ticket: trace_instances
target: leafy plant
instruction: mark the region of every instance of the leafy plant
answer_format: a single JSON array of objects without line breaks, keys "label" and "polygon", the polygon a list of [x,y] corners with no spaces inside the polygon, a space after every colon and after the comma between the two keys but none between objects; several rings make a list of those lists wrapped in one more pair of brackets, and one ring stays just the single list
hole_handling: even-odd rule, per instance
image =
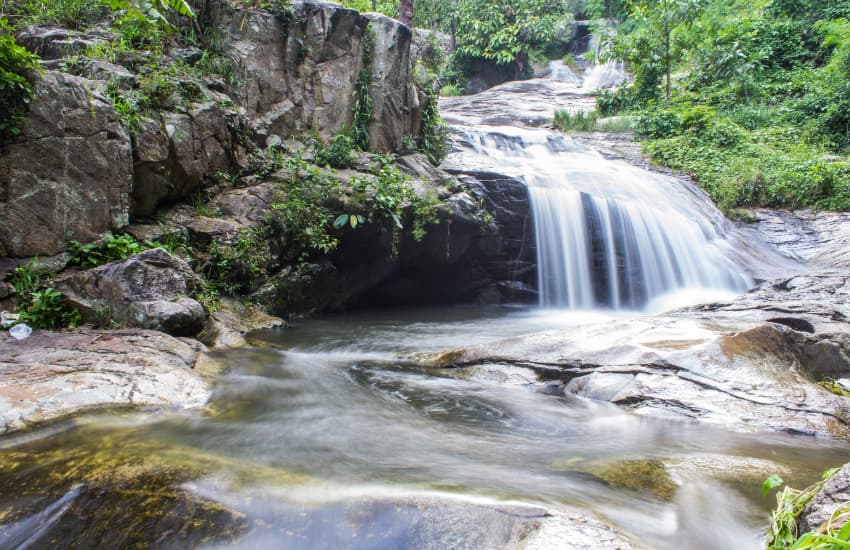
[{"label": "leafy plant", "polygon": [[428,95],[426,104],[422,114],[422,121],[418,141],[418,149],[425,154],[429,161],[434,165],[439,165],[449,152],[448,139],[448,130],[439,113],[438,98],[435,93],[431,92]]},{"label": "leafy plant", "polygon": [[324,165],[333,168],[348,168],[352,166],[354,162],[354,151],[356,147],[355,139],[347,128],[343,128],[340,132],[335,135],[327,147],[322,146],[320,140],[316,140],[316,160],[318,164]]},{"label": "leafy plant", "polygon": [[14,286],[17,293],[22,296],[26,297],[36,290],[41,287],[43,280],[48,273],[48,271],[37,267],[37,260],[35,258],[26,264],[21,264],[17,266],[8,281]]},{"label": "leafy plant", "polygon": [[[777,506],[773,512],[770,526],[767,535],[767,550],[845,550],[850,548],[850,514],[850,503],[845,503],[837,507],[827,524],[824,532],[816,531],[801,534],[797,533],[797,519],[805,507],[839,469],[832,469],[824,472],[822,480],[802,491],[785,486],[776,496]],[[781,477],[774,475],[767,479],[763,485],[763,491],[766,495],[769,490],[785,484]]]},{"label": "leafy plant", "polygon": [[167,244],[147,240],[138,242],[132,235],[127,234],[116,236],[108,231],[104,236],[102,242],[83,244],[77,241],[71,241],[67,251],[71,254],[70,263],[78,265],[84,268],[94,267],[118,260],[122,260],[146,250],[154,248],[163,248],[170,252],[174,251],[173,247]]},{"label": "leafy plant", "polygon": [[597,128],[598,113],[595,111],[588,112],[580,111],[573,113],[563,110],[559,110],[555,112],[554,121],[554,125],[562,131],[593,131]]},{"label": "leafy plant", "polygon": [[27,77],[27,71],[38,69],[37,57],[30,53],[24,48],[17,44],[6,19],[0,18],[0,146],[7,137],[18,135],[24,120],[23,113],[23,108],[33,97],[33,91],[32,86]]},{"label": "leafy plant", "polygon": [[368,26],[363,36],[362,66],[355,85],[352,124],[352,137],[356,146],[363,151],[368,150],[369,142],[369,129],[374,117],[371,93],[371,68],[373,60],[375,43],[374,33]]},{"label": "leafy plant", "polygon": [[201,270],[206,279],[210,284],[203,296],[214,305],[214,299],[220,291],[230,294],[254,290],[259,282],[265,277],[267,269],[272,260],[269,242],[264,230],[259,228],[241,229],[233,239],[225,242],[214,241],[207,251],[207,259]]},{"label": "leafy plant", "polygon": [[52,288],[33,291],[26,300],[19,308],[19,317],[18,322],[27,323],[34,328],[55,329],[65,327],[73,327],[80,323],[82,314],[78,310],[68,305],[62,293]]}]

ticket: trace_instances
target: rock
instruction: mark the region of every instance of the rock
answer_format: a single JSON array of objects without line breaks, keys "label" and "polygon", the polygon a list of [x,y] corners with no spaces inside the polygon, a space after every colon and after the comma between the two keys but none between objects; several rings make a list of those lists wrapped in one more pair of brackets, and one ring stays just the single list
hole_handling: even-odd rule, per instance
[{"label": "rock", "polygon": [[412,36],[410,29],[396,20],[380,14],[371,13],[365,16],[370,20],[369,29],[374,35],[374,51],[371,69],[371,83],[370,90],[374,117],[370,129],[369,150],[386,152],[400,149],[405,136],[417,136],[419,132],[421,106],[414,83],[412,69],[413,65],[410,55]]},{"label": "rock", "polygon": [[35,96],[20,136],[4,146],[0,155],[0,254],[17,257],[50,256],[62,252],[70,240],[89,242],[105,231],[119,229],[128,223],[132,170],[130,139],[126,128],[98,83],[58,72],[48,71],[34,77]]},{"label": "rock", "polygon": [[201,288],[202,283],[186,262],[169,254],[164,249],[151,249],[127,259],[73,274],[61,281],[56,287],[64,294],[71,305],[78,308],[86,321],[101,324],[114,322],[121,325],[152,329],[180,335],[194,335],[201,331],[206,320],[206,312],[201,304],[189,297]]},{"label": "rock", "polygon": [[[850,464],[847,464],[831,477],[825,483],[797,518],[798,533],[820,530],[830,519],[838,507],[846,507],[850,501]],[[845,515],[832,524],[832,529],[840,529],[842,524],[847,522],[849,518]]]},{"label": "rock", "polygon": [[105,40],[104,36],[80,33],[56,26],[30,26],[17,33],[16,38],[17,43],[23,46],[31,52],[37,55],[43,60],[56,60],[80,54],[90,47]]},{"label": "rock", "polygon": [[372,70],[372,91],[375,119],[372,125],[371,148],[384,152],[401,149],[403,136],[417,133],[420,109],[413,86],[409,55],[410,31],[396,21],[378,16],[372,19],[340,5],[324,2],[293,2],[294,18],[288,25],[272,14],[250,10],[238,10],[232,16],[228,28],[233,40],[227,47],[228,56],[236,62],[245,85],[241,87],[234,99],[253,120],[253,130],[262,146],[269,136],[287,137],[315,129],[326,141],[352,120],[353,96],[357,77],[362,67],[363,39],[371,22],[374,29],[376,46]]},{"label": "rock", "polygon": [[210,391],[192,369],[201,351],[199,344],[177,339],[159,332],[134,329],[110,330],[79,330],[58,333],[35,330],[27,340],[13,341],[8,335],[0,334],[0,432],[20,429],[36,423],[93,407],[129,405],[150,405],[174,407],[195,407],[206,403]]},{"label": "rock", "polygon": [[233,139],[233,131],[240,123],[235,116],[225,111],[219,102],[196,103],[185,113],[163,112],[160,120],[148,119],[134,137],[134,180],[132,214],[134,218],[149,216],[161,205],[188,198],[199,192],[207,180],[219,172],[226,171],[233,166],[236,145]]},{"label": "rock", "polygon": [[199,336],[200,341],[213,348],[227,348],[240,347],[248,344],[245,335],[249,332],[262,329],[277,328],[286,325],[282,319],[266,314],[258,308],[245,308],[235,303],[228,303],[225,309],[213,313],[208,319],[203,331]]},{"label": "rock", "polygon": [[[428,366],[493,364],[518,365],[534,369],[543,380],[562,380],[565,392],[593,399],[612,402],[640,414],[696,420],[743,431],[772,430],[840,438],[850,436],[850,399],[827,392],[811,382],[827,377],[850,374],[850,326],[843,312],[848,301],[840,298],[847,292],[848,275],[822,274],[766,283],[731,303],[697,307],[652,317],[630,318],[581,325],[509,339],[477,347],[436,354],[421,361]],[[783,324],[767,322],[779,313],[805,319],[815,329],[815,334],[795,330]]]}]

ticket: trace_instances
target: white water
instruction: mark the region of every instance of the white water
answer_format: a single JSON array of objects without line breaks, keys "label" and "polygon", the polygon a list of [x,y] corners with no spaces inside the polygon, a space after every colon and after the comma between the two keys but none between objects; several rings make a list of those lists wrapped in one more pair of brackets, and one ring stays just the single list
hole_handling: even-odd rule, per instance
[{"label": "white water", "polygon": [[613,87],[623,83],[628,79],[622,63],[614,62],[608,62],[600,65],[595,65],[586,72],[583,78],[582,85],[583,90],[589,92],[600,89]]},{"label": "white water", "polygon": [[540,299],[541,306],[574,309],[655,309],[696,302],[706,299],[729,298],[746,290],[753,282],[727,259],[733,247],[726,238],[731,226],[702,192],[684,181],[642,169],[617,160],[611,160],[561,134],[542,130],[496,127],[487,129],[457,128],[460,155],[465,165],[492,170],[522,179],[529,189],[536,237]]}]

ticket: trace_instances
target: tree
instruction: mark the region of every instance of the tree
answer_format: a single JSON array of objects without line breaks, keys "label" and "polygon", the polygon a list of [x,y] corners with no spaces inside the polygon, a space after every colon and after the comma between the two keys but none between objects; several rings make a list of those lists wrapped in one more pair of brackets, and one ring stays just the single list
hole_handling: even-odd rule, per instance
[{"label": "tree", "polygon": [[399,14],[398,18],[400,22],[412,29],[413,28],[414,14],[414,0],[400,0],[398,10]]},{"label": "tree", "polygon": [[543,47],[556,36],[560,23],[572,18],[564,0],[461,0],[456,5],[458,42],[457,49],[460,54],[469,58],[482,58],[503,65],[526,60],[530,51]]},{"label": "tree", "polygon": [[669,103],[671,91],[671,69],[673,61],[672,36],[677,29],[692,22],[698,15],[705,0],[631,0],[629,4],[629,24],[635,29],[626,40],[632,42],[619,47],[629,52],[623,58],[633,64],[644,65],[643,69],[648,73],[658,74],[653,68],[660,60],[666,80],[665,97]]}]

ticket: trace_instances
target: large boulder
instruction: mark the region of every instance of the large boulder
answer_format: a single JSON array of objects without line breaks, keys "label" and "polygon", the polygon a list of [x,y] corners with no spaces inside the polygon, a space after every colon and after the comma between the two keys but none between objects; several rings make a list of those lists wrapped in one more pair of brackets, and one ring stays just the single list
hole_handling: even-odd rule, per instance
[{"label": "large boulder", "polygon": [[194,335],[202,330],[207,316],[204,307],[190,296],[200,290],[202,283],[186,262],[171,255],[163,249],[152,249],[127,259],[73,274],[62,281],[57,288],[63,292],[71,305],[81,310],[85,321],[101,324],[114,322],[121,325],[158,330],[178,335]]},{"label": "large boulder", "polygon": [[132,177],[132,157],[129,133],[98,83],[59,72],[48,71],[33,76],[35,94],[21,135],[0,149],[0,256],[26,257],[55,255],[61,252],[70,240],[91,241],[106,230],[120,228],[128,223]]},{"label": "large boulder", "polygon": [[234,98],[252,120],[254,132],[262,146],[267,136],[288,136],[314,130],[327,139],[352,121],[356,82],[363,65],[364,40],[367,32],[373,32],[375,46],[371,68],[371,92],[375,118],[372,125],[371,148],[384,152],[401,149],[403,136],[417,133],[420,109],[413,82],[409,54],[411,35],[408,29],[395,20],[379,16],[364,16],[351,9],[327,2],[294,2],[291,21],[263,11],[241,10],[233,14],[228,27],[232,40],[228,47],[228,55],[235,61],[244,84],[235,92]]},{"label": "large boulder", "polygon": [[159,332],[135,329],[113,331],[81,330],[59,333],[35,330],[28,339],[17,341],[6,334],[0,334],[0,433],[23,428],[32,424],[94,407],[140,405],[195,407],[203,405],[210,395],[209,389],[194,368],[200,357],[203,346],[197,342],[178,339]]}]

